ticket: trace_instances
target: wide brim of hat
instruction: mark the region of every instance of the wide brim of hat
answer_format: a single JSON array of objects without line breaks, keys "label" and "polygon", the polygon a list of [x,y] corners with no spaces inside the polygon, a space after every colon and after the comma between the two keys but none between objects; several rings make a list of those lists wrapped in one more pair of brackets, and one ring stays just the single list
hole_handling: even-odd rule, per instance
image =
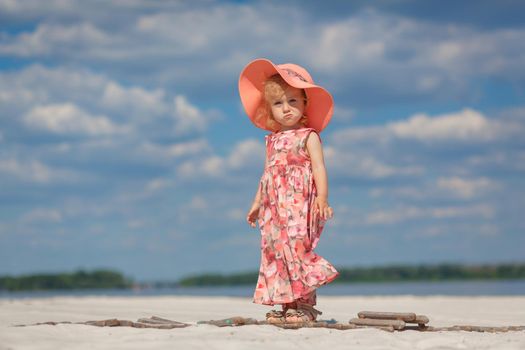
[{"label": "wide brim of hat", "polygon": [[292,79],[268,59],[256,59],[248,64],[243,70],[240,75],[239,82],[239,91],[242,104],[247,114],[254,124],[260,128],[267,130],[266,125],[260,125],[261,122],[255,120],[256,113],[261,104],[263,98],[264,82],[273,75],[278,74],[290,85],[296,88],[304,89],[308,98],[308,102],[304,114],[308,117],[307,126],[315,129],[319,132],[325,128],[331,119],[333,112],[333,100],[331,94],[325,89],[320,86],[296,79]]}]

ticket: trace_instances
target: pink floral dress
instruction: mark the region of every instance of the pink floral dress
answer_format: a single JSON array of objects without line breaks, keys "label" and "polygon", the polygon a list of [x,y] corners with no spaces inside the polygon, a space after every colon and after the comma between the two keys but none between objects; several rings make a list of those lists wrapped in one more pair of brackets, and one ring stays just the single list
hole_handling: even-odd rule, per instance
[{"label": "pink floral dress", "polygon": [[316,192],[310,159],[306,149],[306,142],[309,134],[316,131],[310,127],[277,132],[266,136],[267,163],[261,181],[261,204],[258,221],[261,231],[261,264],[253,301],[254,303],[270,305],[289,303],[298,300],[314,305],[317,303],[315,289],[334,280],[339,274],[331,264],[313,251],[320,237],[324,224],[313,211]]}]

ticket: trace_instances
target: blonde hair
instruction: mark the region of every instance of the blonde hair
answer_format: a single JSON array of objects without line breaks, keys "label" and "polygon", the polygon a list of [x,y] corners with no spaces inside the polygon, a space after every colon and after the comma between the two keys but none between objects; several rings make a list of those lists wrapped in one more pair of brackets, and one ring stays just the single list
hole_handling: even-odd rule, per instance
[{"label": "blonde hair", "polygon": [[[270,103],[274,100],[280,98],[290,86],[279,74],[275,74],[262,83],[264,88],[263,93],[263,98],[256,112],[254,120],[257,124],[265,126],[266,128],[275,132],[280,130],[280,125],[273,117]],[[304,126],[307,124],[307,116],[302,116],[304,117],[298,122]],[[307,105],[308,102],[304,89],[301,89],[303,95]]]}]

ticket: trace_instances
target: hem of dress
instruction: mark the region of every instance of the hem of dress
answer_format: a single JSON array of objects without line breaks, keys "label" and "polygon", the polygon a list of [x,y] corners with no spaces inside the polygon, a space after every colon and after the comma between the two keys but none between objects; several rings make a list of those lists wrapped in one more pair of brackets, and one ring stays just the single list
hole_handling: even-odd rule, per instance
[{"label": "hem of dress", "polygon": [[[296,300],[306,296],[316,290],[320,287],[327,284],[332,282],[333,281],[338,277],[340,273],[336,272],[332,277],[326,280],[312,288],[302,295],[294,299],[293,298],[285,301],[260,302],[259,302],[254,299],[252,299],[252,303],[263,305],[270,305],[268,306],[280,305],[294,302]],[[316,305],[316,302],[315,304],[312,305]]]}]

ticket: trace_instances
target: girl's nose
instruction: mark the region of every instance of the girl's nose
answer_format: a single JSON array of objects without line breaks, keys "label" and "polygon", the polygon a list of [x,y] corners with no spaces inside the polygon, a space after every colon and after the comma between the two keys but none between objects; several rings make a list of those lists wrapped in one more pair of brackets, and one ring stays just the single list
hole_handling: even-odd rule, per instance
[{"label": "girl's nose", "polygon": [[283,111],[288,111],[290,109],[290,105],[286,102],[283,102],[282,109],[283,107]]}]

